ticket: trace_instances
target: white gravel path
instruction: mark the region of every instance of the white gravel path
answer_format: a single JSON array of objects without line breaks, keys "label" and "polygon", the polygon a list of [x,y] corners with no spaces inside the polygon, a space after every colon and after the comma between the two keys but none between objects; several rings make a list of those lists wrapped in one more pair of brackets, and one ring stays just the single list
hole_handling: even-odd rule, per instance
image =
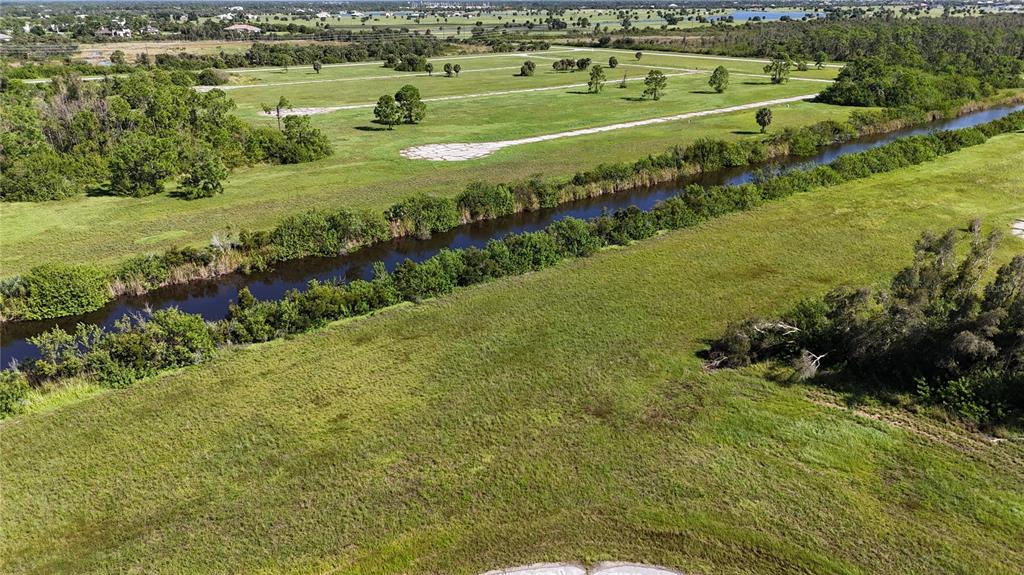
[{"label": "white gravel path", "polygon": [[525,138],[492,142],[472,143],[432,144],[406,148],[400,152],[401,156],[411,159],[422,159],[436,161],[462,161],[483,157],[506,147],[617,130],[739,111],[769,106],[791,103],[813,98],[818,94],[808,94],[799,96],[757,102],[722,108],[686,113],[670,116],[568,131]]},{"label": "white gravel path", "polygon": [[1017,220],[1011,224],[1011,234],[1018,237],[1024,238],[1024,218]]},{"label": "white gravel path", "polygon": [[[552,91],[564,89],[587,87],[587,82],[574,84],[506,90],[472,94],[466,94],[423,98],[423,102],[432,102],[482,98],[534,92]],[[362,109],[375,107],[376,103],[360,103],[337,106],[323,107],[299,107],[284,111],[282,115],[310,115],[326,113],[342,110]],[[673,74],[665,74],[666,77],[671,77],[692,75],[701,71],[687,71]],[[642,77],[628,78],[627,82],[643,81]],[[275,112],[268,113],[260,111],[260,115],[275,117]]]},{"label": "white gravel path", "polygon": [[541,563],[486,572],[481,575],[683,575],[678,571],[672,570],[657,566],[623,562],[602,562],[589,569],[577,564],[567,563]]}]

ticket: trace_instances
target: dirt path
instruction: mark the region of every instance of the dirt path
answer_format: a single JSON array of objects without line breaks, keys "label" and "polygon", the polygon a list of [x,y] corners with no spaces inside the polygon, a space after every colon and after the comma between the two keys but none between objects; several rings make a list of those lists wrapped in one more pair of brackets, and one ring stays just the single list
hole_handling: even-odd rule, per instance
[{"label": "dirt path", "polygon": [[[587,87],[587,83],[574,84],[496,91],[473,94],[466,94],[423,98],[423,102],[434,102],[491,97],[525,93],[551,91],[565,89]],[[311,115],[332,112],[342,110],[373,108],[376,103],[360,103],[347,105],[324,107],[307,107],[295,108],[285,111],[282,115]],[[666,77],[686,76],[701,73],[698,71],[687,71],[673,74],[665,74]],[[627,79],[627,82],[643,81],[642,77]],[[276,116],[272,113],[260,112],[260,115]]]},{"label": "dirt path", "polygon": [[739,111],[769,106],[786,104],[811,99],[818,94],[808,94],[800,96],[763,101],[716,109],[685,113],[676,115],[562,132],[512,140],[477,143],[432,144],[407,148],[400,152],[402,156],[411,159],[420,159],[436,161],[462,161],[483,157],[503,148],[519,145],[630,128]]},{"label": "dirt path", "polygon": [[577,564],[567,563],[541,563],[505,569],[490,571],[482,575],[683,575],[678,571],[672,570],[657,566],[620,562],[601,562],[589,569]]}]

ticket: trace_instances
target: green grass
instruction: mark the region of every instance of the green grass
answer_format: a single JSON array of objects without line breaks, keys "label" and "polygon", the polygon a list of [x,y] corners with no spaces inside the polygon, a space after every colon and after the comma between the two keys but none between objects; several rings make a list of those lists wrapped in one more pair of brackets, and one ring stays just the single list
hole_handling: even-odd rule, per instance
[{"label": "green grass", "polygon": [[[824,404],[843,400],[811,387],[771,383],[758,371],[704,373],[695,354],[731,320],[781,309],[839,284],[880,284],[910,260],[912,243],[922,231],[961,226],[972,216],[1004,229],[1024,204],[1024,134],[1013,134],[916,167],[789,199],[540,272],[467,289],[417,306],[404,306],[285,341],[224,351],[215,361],[51,411],[0,422],[4,511],[0,519],[0,571],[12,573],[109,572],[470,573],[537,561],[635,560],[704,573],[1010,573],[1024,562],[1024,446],[1013,442],[995,444],[951,425],[881,406],[868,407],[874,418]],[[997,254],[999,262],[1024,249],[1024,241],[1008,237]]]},{"label": "green grass", "polygon": [[[726,139],[758,137],[752,111],[513,147],[477,161],[447,163],[403,159],[398,151],[414,144],[491,141],[557,132],[810,93],[820,90],[823,83],[793,82],[775,87],[762,79],[734,77],[732,87],[723,94],[708,93],[706,74],[669,78],[667,94],[659,101],[634,101],[643,91],[639,80],[617,89],[623,71],[637,79],[649,70],[625,65],[609,72],[609,81],[601,95],[579,93],[580,88],[428,103],[428,115],[423,124],[373,132],[372,109],[348,110],[313,116],[313,123],[328,133],[335,155],[314,163],[289,166],[262,165],[235,170],[226,182],[224,195],[191,203],[165,194],[145,198],[81,197],[59,202],[6,204],[0,206],[5,225],[0,228],[0,276],[12,276],[45,262],[68,261],[110,264],[129,256],[184,245],[205,245],[216,232],[271,228],[285,216],[316,207],[380,210],[418,191],[453,197],[473,180],[506,182],[536,175],[562,178],[600,163],[632,160],[707,136]],[[244,74],[254,81],[279,82],[375,77],[390,78],[238,89],[228,92],[238,103],[238,114],[248,121],[274,125],[276,120],[258,116],[260,104],[276,102],[283,94],[297,107],[367,103],[410,82],[427,97],[586,83],[587,73],[554,73],[548,60],[535,59],[539,67],[536,77],[513,77],[524,57],[502,56],[458,60],[466,69],[459,78],[430,77],[394,78],[399,73],[374,65],[325,68],[319,77],[308,68],[292,68],[286,73],[263,70]],[[848,116],[850,109],[802,102],[775,110],[773,130]],[[645,54],[642,65],[660,65],[661,59],[675,66],[712,68],[724,62]],[[605,63],[610,52],[556,52],[544,57],[591,57]],[[743,70],[759,64],[740,61],[725,63]]]}]

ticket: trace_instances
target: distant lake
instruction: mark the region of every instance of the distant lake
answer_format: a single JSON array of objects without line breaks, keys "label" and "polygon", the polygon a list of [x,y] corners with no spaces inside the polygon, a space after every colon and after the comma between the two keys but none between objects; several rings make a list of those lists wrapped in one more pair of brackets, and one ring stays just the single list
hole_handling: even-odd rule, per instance
[{"label": "distant lake", "polygon": [[[733,16],[734,20],[740,22],[749,20],[758,16],[762,20],[769,21],[780,20],[782,17],[787,16],[795,20],[800,20],[806,15],[820,18],[824,17],[824,13],[820,13],[797,11],[759,11],[737,10],[728,15]],[[709,20],[718,20],[726,16],[710,16]]]}]

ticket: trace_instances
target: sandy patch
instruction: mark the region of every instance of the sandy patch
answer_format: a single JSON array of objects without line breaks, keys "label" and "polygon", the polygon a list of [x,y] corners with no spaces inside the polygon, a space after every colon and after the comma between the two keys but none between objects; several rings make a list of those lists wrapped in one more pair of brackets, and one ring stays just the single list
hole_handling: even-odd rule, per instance
[{"label": "sandy patch", "polygon": [[422,159],[436,161],[462,161],[483,157],[506,147],[617,130],[739,111],[769,106],[785,104],[814,98],[817,93],[794,97],[770,100],[716,109],[686,113],[676,115],[569,131],[511,140],[477,143],[432,144],[407,148],[399,152],[402,156],[411,159]]},{"label": "sandy patch", "polygon": [[1011,224],[1011,234],[1018,237],[1024,238],[1024,219],[1019,219]]},{"label": "sandy patch", "polygon": [[623,562],[602,562],[593,567],[588,569],[576,564],[566,563],[541,563],[486,572],[481,575],[683,575],[678,571],[672,570],[657,566]]}]

